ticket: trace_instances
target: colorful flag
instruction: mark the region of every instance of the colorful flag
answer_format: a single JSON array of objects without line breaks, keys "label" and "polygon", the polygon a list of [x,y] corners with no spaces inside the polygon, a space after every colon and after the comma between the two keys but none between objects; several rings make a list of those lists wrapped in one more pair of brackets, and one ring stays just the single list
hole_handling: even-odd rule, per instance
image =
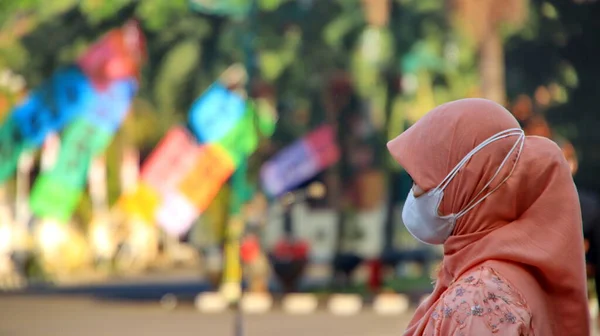
[{"label": "colorful flag", "polygon": [[170,129],[143,164],[141,171],[141,183],[133,194],[123,196],[126,200],[121,202],[122,209],[131,216],[137,216],[147,222],[157,221],[164,230],[171,235],[178,236],[186,232],[193,221],[199,214],[194,205],[178,191],[177,187],[182,179],[187,176],[194,166],[198,157],[202,151],[201,147],[190,133],[182,126],[176,126]]},{"label": "colorful flag", "polygon": [[223,148],[229,157],[234,163],[235,167],[237,167],[258,148],[259,136],[256,131],[255,123],[256,111],[254,104],[250,103],[246,105],[243,115],[238,119],[237,124],[232,127],[228,133],[224,136],[213,142]]},{"label": "colorful flag", "polygon": [[122,27],[111,30],[95,43],[89,47],[87,51],[76,61],[78,65],[92,82],[95,88],[102,91],[108,87],[113,81],[139,77],[141,65],[146,56],[146,44],[143,32],[136,21],[130,20]]},{"label": "colorful flag", "polygon": [[85,75],[75,65],[59,71],[35,90],[20,104],[13,109],[10,117],[18,124],[20,132],[28,147],[36,148],[42,145],[46,137],[50,132],[59,130],[89,108],[93,104],[94,92],[92,87]]},{"label": "colorful flag", "polygon": [[[96,92],[95,103],[93,107],[68,126],[64,133],[58,159],[54,167],[47,171],[42,173],[34,185],[31,196],[30,203],[33,213],[39,217],[52,218],[62,221],[68,220],[75,209],[86,182],[90,162],[95,156],[104,151],[109,144],[115,132],[122,122],[126,115],[137,87],[135,80],[129,79],[113,82],[104,92]],[[60,185],[65,195],[59,195],[68,201],[57,203],[55,198],[60,192]]]},{"label": "colorful flag", "polygon": [[60,130],[95,104],[94,90],[90,83],[82,72],[76,67],[72,66],[58,71],[38,88],[32,91],[29,96],[13,109],[0,128],[0,183],[6,181],[15,171],[17,160],[22,151],[26,149],[35,149],[41,146],[49,134]]},{"label": "colorful flag", "polygon": [[220,83],[216,82],[192,104],[189,114],[189,122],[190,128],[200,143],[209,143],[218,141],[227,135],[238,123],[246,110],[246,103],[244,99],[237,94],[229,90]]},{"label": "colorful flag", "polygon": [[179,184],[178,188],[182,194],[190,200],[200,212],[204,211],[212,201],[223,184],[231,175],[235,169],[234,162],[226,151],[220,146],[216,144],[210,144],[202,146],[202,152],[198,157],[194,166]]},{"label": "colorful flag", "polygon": [[130,217],[137,218],[147,223],[152,223],[155,219],[155,214],[162,201],[162,197],[156,190],[156,189],[143,182],[137,184],[136,188],[133,192],[122,194],[122,195],[117,203],[117,207]]},{"label": "colorful flag", "polygon": [[179,182],[192,168],[200,152],[200,146],[189,132],[182,126],[173,126],[167,133],[145,161],[141,170],[141,179],[149,185],[153,187],[158,191],[165,192],[176,187]]},{"label": "colorful flag", "polygon": [[272,196],[277,196],[297,186],[313,177],[321,171],[332,165],[338,161],[340,154],[333,129],[329,125],[325,125],[310,133],[308,135],[282,150],[262,166],[260,174],[262,185],[265,191]]},{"label": "colorful flag", "polygon": [[172,191],[167,193],[163,196],[161,205],[157,209],[155,214],[156,220],[161,228],[168,234],[172,236],[179,237],[187,233],[194,221],[198,217],[199,212],[195,206],[190,201],[190,200],[178,191]]},{"label": "colorful flag", "polygon": [[277,118],[257,115],[255,104],[246,102],[242,97],[226,88],[223,84],[216,82],[194,102],[189,113],[189,126],[193,136],[182,126],[173,127],[165,136],[143,165],[141,176],[141,184],[143,191],[125,195],[119,203],[122,209],[128,214],[151,222],[156,221],[163,230],[172,236],[181,236],[187,232],[197,217],[208,207],[224,184],[232,174],[258,146],[257,120],[266,132],[272,132]]}]

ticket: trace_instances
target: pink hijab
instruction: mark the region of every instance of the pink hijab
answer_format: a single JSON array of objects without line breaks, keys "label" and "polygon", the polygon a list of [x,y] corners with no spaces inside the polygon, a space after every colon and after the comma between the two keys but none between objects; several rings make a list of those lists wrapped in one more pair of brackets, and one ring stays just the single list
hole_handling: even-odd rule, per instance
[{"label": "pink hijab", "polygon": [[[417,310],[405,335],[421,335],[435,304],[453,280],[478,265],[485,264],[495,269],[512,283],[525,297],[533,316],[532,323],[537,336],[582,336],[590,334],[581,217],[578,198],[569,167],[557,145],[546,138],[528,136],[513,173],[503,185],[475,208],[459,219],[452,234],[445,243],[442,267],[433,293]],[[431,111],[409,129],[388,143],[390,153],[410,175],[418,186],[425,190],[433,189],[467,153],[490,136],[507,129],[519,127],[518,122],[507,110],[494,102],[482,99],[464,99],[441,105]],[[459,212],[490,179],[515,142],[516,137],[509,137],[490,144],[476,154],[460,171],[446,189],[439,210],[442,215]],[[517,160],[515,154],[490,187],[494,188],[508,173]]]}]

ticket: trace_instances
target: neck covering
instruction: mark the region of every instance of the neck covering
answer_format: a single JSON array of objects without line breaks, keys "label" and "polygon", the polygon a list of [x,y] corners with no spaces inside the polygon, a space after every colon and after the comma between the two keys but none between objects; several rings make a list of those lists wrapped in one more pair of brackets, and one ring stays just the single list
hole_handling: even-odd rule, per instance
[{"label": "neck covering", "polygon": [[[519,161],[515,153],[489,187],[494,189],[516,163],[515,171],[502,186],[476,207],[458,220],[452,234],[444,244],[444,258],[433,293],[417,310],[405,335],[421,335],[434,305],[454,280],[477,265],[485,264],[494,268],[505,277],[523,294],[532,313],[532,325],[537,335],[589,335],[589,320],[581,216],[578,198],[569,167],[558,146],[549,139],[527,135]],[[483,99],[465,99],[444,104],[432,110],[406,131],[388,143],[388,150],[413,179],[416,185],[427,191],[435,187],[466,154],[489,137],[503,130],[519,127],[515,118],[499,104]],[[455,213],[463,209],[490,179],[518,137],[510,137],[491,143],[473,156],[448,185],[439,208],[440,215]]]}]

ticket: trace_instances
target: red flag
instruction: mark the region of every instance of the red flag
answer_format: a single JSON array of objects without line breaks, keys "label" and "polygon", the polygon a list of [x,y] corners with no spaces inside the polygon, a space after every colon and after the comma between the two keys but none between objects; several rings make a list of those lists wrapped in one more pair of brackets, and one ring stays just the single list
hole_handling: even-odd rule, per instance
[{"label": "red flag", "polygon": [[131,77],[139,78],[141,66],[145,60],[146,52],[145,38],[141,29],[136,21],[131,20],[121,28],[114,29],[105,34],[99,41],[94,44],[78,59],[77,63],[85,74],[91,79],[94,85],[101,90],[105,89],[111,81]]}]

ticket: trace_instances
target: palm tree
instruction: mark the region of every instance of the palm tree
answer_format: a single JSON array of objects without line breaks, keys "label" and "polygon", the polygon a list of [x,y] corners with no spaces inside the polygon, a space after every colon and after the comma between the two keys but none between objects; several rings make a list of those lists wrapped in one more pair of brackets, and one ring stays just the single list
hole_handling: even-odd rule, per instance
[{"label": "palm tree", "polygon": [[503,33],[509,28],[514,31],[522,25],[528,16],[528,0],[447,0],[453,14],[453,20],[468,35],[473,38],[479,49],[479,69],[481,84],[481,91],[484,98],[490,99],[502,104],[506,103],[505,70],[503,40]]}]

